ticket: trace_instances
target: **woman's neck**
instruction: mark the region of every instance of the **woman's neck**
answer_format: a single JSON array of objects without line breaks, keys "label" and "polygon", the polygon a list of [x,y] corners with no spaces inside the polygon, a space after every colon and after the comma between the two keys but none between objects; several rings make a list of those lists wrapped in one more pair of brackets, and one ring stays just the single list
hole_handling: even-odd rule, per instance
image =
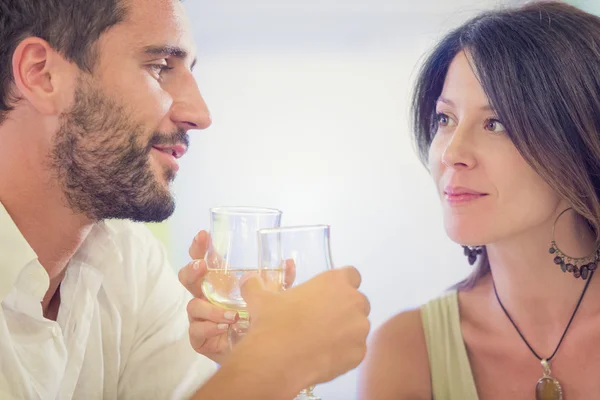
[{"label": "woman's neck", "polygon": [[[541,329],[551,329],[562,327],[571,315],[585,285],[584,280],[575,278],[571,272],[563,273],[559,265],[554,263],[554,255],[549,252],[553,238],[552,229],[555,217],[548,222],[508,239],[486,246],[491,269],[491,277],[496,286],[501,301],[514,319],[533,324]],[[556,226],[555,238],[558,246],[568,255],[574,257],[584,257],[595,252],[597,246],[595,236],[585,222],[575,216],[574,212],[568,211],[560,219]],[[579,313],[600,313],[600,278],[595,278],[591,283],[584,302],[595,306],[580,308]]]}]

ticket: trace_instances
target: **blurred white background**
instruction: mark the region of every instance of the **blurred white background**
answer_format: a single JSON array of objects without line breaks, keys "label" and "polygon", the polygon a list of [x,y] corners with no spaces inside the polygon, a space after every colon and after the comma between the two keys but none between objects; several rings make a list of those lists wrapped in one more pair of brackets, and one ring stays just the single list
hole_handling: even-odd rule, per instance
[{"label": "blurred white background", "polygon": [[[197,230],[208,228],[208,207],[220,205],[251,205],[281,208],[285,225],[324,223],[332,225],[332,248],[335,265],[356,265],[363,275],[362,290],[371,298],[373,330],[397,312],[416,306],[439,294],[470,272],[461,248],[445,237],[437,196],[428,174],[414,153],[409,126],[409,101],[412,84],[424,53],[447,31],[478,12],[503,4],[519,4],[523,1],[463,0],[392,1],[388,0],[222,0],[215,2],[188,0],[184,3],[192,20],[199,56],[196,76],[213,116],[213,126],[205,132],[192,132],[192,145],[174,187],[179,201],[177,211],[168,222],[169,246],[175,269],[188,262],[187,249]],[[317,392],[326,400],[355,400],[357,371],[353,371],[327,384],[318,386]]]}]

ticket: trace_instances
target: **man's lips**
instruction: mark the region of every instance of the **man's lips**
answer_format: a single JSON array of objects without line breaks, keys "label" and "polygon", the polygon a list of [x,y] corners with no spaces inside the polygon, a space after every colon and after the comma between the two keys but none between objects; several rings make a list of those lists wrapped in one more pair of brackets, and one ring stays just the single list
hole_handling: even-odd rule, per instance
[{"label": "man's lips", "polygon": [[175,158],[178,159],[182,157],[187,151],[187,147],[185,145],[181,144],[177,144],[175,145],[159,145],[153,146],[153,148],[160,151],[171,155]]}]

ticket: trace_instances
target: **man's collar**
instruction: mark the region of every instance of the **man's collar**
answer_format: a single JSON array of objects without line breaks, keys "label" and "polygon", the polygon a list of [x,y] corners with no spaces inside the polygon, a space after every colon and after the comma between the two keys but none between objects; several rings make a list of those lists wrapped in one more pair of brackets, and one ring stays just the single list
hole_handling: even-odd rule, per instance
[{"label": "man's collar", "polygon": [[[15,285],[22,274],[26,274],[23,279],[30,281],[27,285],[35,288],[35,297],[44,296],[49,284],[49,278],[46,271],[38,262],[38,257],[18,228],[4,206],[0,202],[0,302],[2,302]],[[107,222],[102,221],[95,224],[71,260],[68,267],[86,265],[90,267],[103,269],[104,265],[119,265],[122,261],[122,255],[114,239],[116,233],[111,224]]]},{"label": "man's collar", "polygon": [[22,270],[30,263],[37,260],[38,256],[26,240],[8,213],[4,206],[0,202],[0,301],[10,292]]}]

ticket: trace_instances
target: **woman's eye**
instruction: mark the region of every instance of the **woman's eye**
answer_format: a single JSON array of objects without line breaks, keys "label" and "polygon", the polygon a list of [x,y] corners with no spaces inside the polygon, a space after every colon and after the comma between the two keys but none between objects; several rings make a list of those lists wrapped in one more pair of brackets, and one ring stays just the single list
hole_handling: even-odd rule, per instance
[{"label": "woman's eye", "polygon": [[437,113],[436,116],[437,125],[440,126],[444,126],[442,127],[448,126],[451,122],[451,120],[449,116],[445,114],[441,113]]},{"label": "woman's eye", "polygon": [[503,124],[499,121],[495,119],[490,119],[486,121],[485,129],[494,132],[505,132],[506,130]]}]

